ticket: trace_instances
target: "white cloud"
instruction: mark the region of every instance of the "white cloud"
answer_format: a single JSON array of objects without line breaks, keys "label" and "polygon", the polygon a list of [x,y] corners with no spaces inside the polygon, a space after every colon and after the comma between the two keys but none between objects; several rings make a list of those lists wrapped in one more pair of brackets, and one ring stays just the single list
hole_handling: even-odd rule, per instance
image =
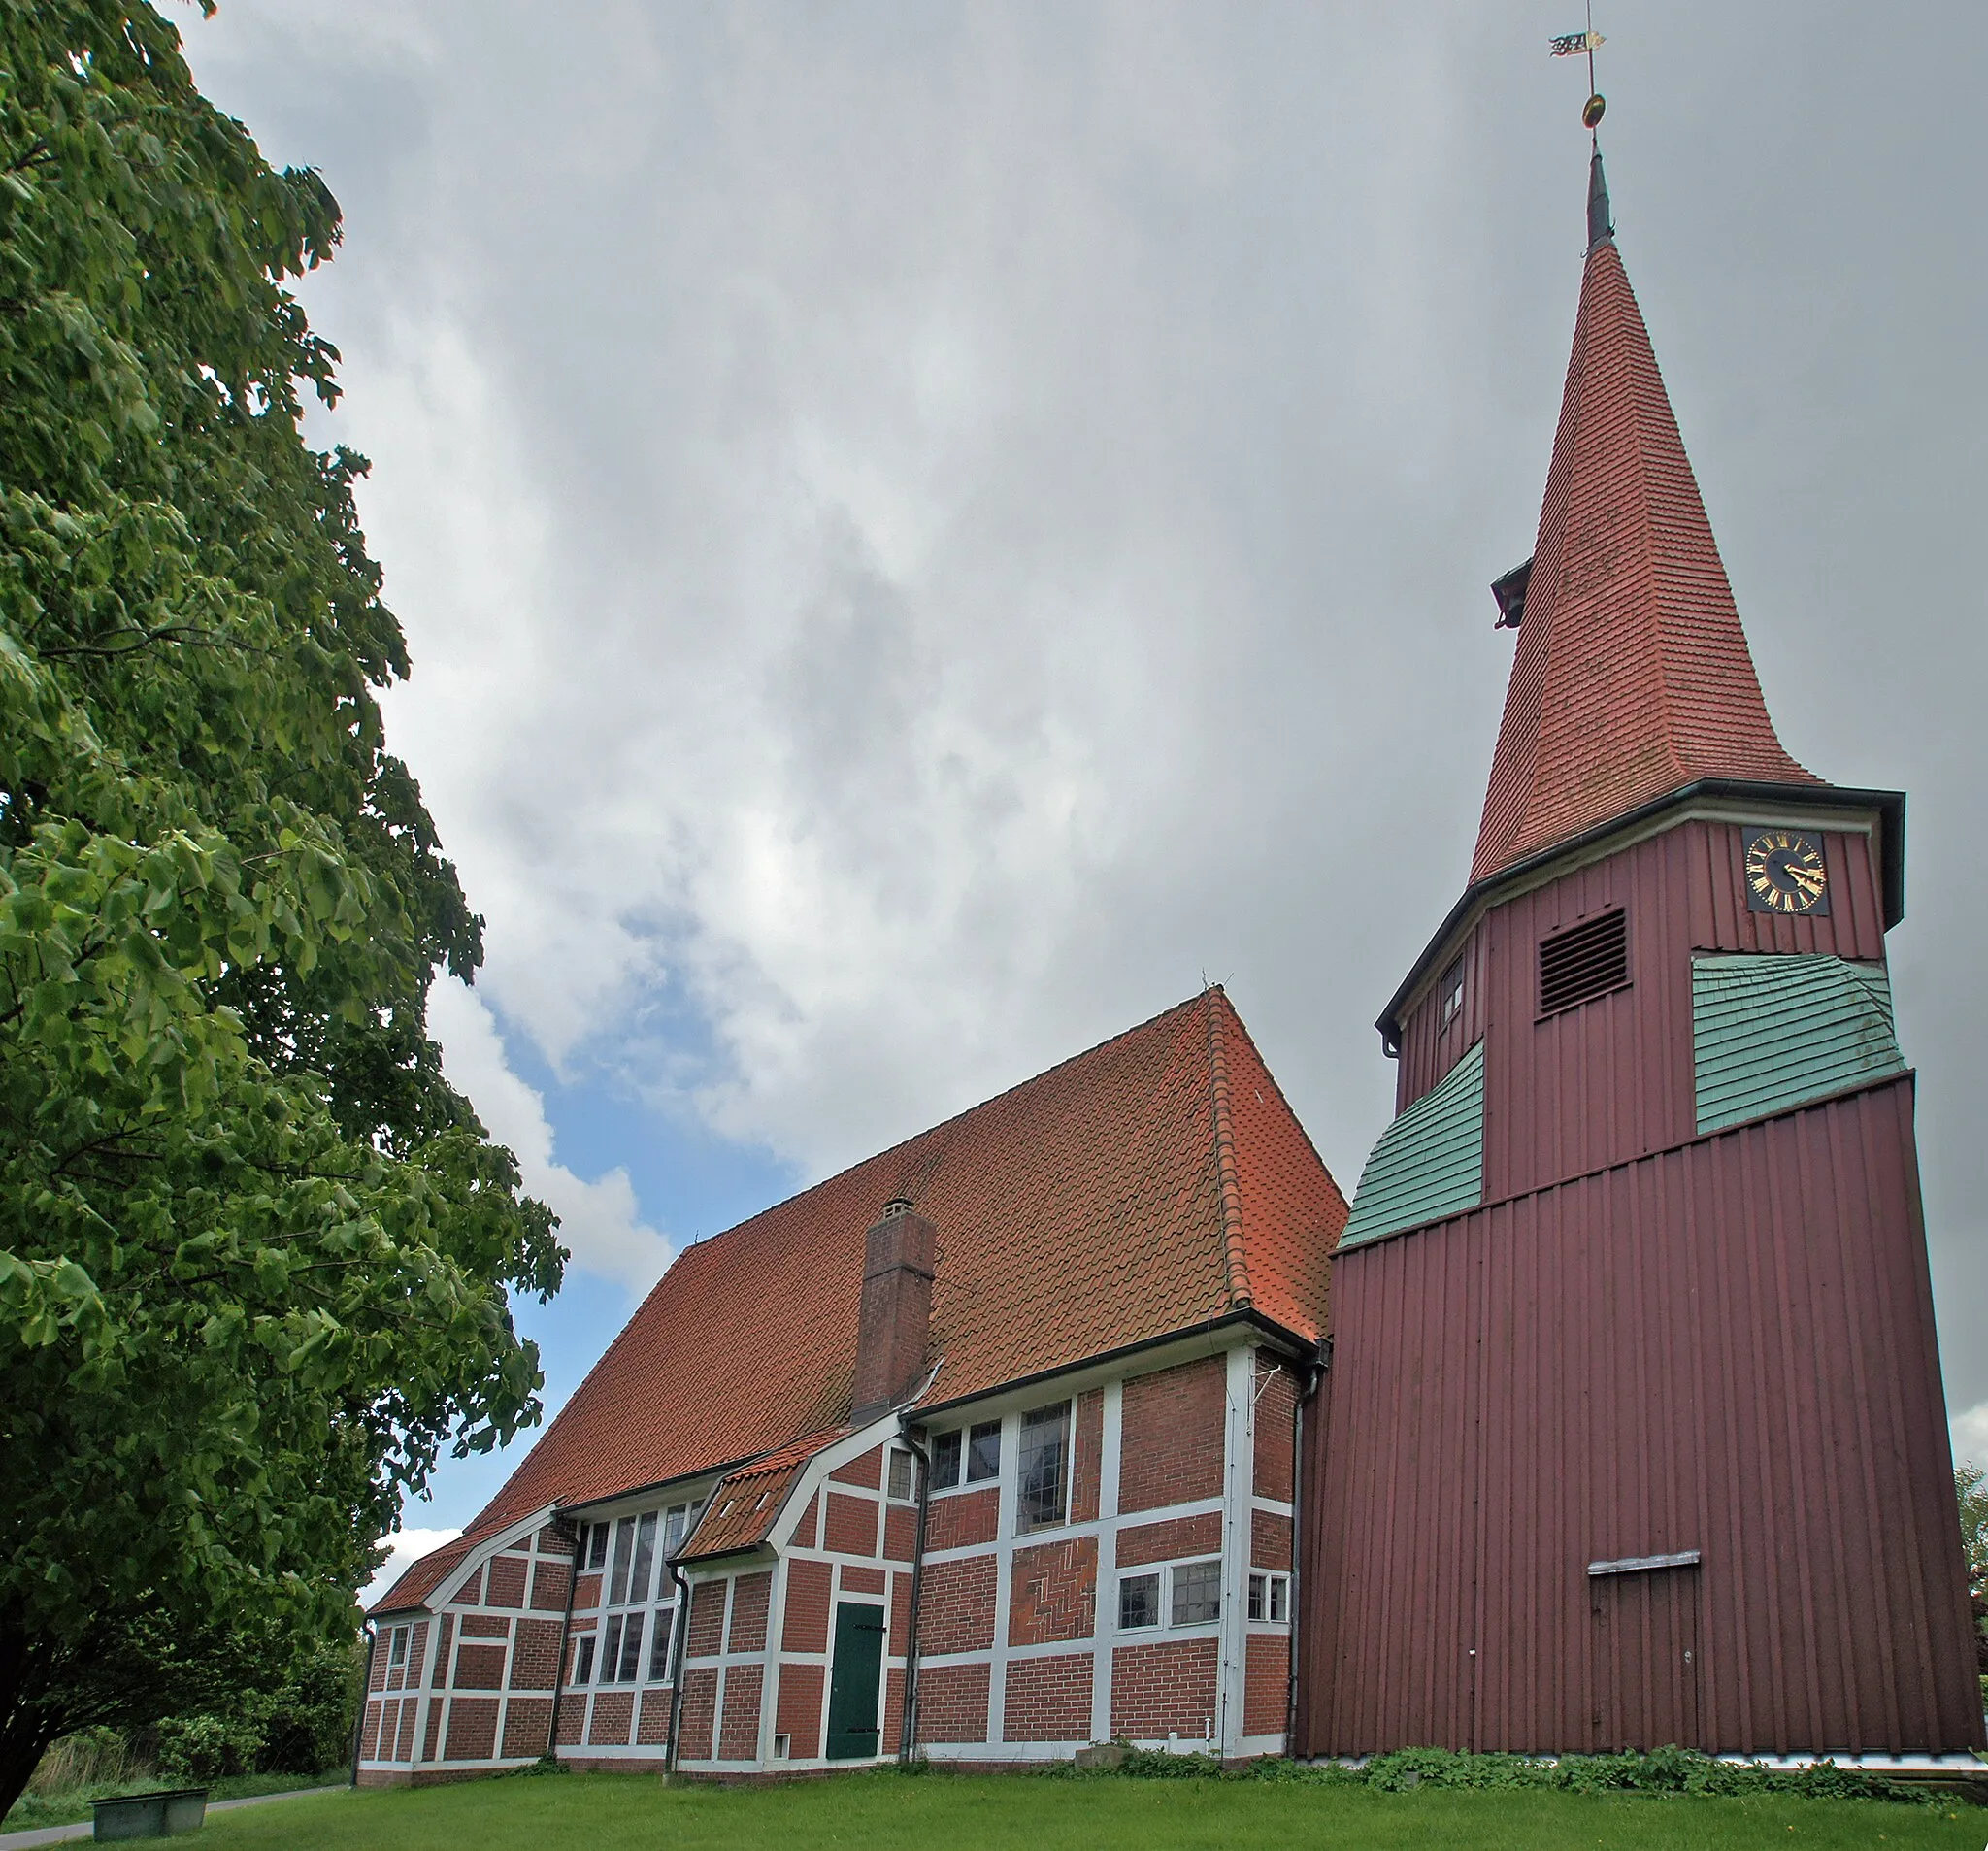
[{"label": "white cloud", "polygon": [[572,1252],[574,1265],[624,1284],[640,1297],[659,1278],[673,1255],[669,1241],[644,1221],[626,1169],[617,1166],[594,1181],[585,1181],[555,1160],[553,1135],[545,1115],[543,1097],[511,1071],[496,1023],[480,999],[461,983],[444,977],[435,983],[429,999],[429,1031],[443,1046],[445,1071],[452,1083],[471,1100],[488,1132],[516,1155],[524,1189],[548,1204],[560,1217],[559,1239]]},{"label": "white cloud", "polygon": [[384,1595],[407,1569],[431,1551],[453,1540],[462,1534],[460,1528],[402,1528],[388,1537],[389,1554],[380,1570],[359,1590],[358,1599],[362,1608]]},{"label": "white cloud", "polygon": [[1988,1402],[1984,1402],[1954,1415],[1949,1422],[1953,1456],[1956,1463],[1973,1463],[1988,1469]]}]

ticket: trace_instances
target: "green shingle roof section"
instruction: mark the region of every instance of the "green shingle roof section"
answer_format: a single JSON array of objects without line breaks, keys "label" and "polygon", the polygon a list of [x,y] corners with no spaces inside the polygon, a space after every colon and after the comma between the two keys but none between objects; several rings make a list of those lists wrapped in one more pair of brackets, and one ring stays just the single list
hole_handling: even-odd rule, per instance
[{"label": "green shingle roof section", "polygon": [[1888,977],[1883,968],[1821,955],[1701,956],[1693,965],[1694,1033],[1698,1130],[1705,1133],[1772,1113],[1905,1069],[1896,1037]]},{"label": "green shingle roof section", "polygon": [[1480,1205],[1482,1193],[1484,1046],[1480,1040],[1438,1086],[1404,1111],[1381,1137],[1366,1164],[1339,1251]]}]

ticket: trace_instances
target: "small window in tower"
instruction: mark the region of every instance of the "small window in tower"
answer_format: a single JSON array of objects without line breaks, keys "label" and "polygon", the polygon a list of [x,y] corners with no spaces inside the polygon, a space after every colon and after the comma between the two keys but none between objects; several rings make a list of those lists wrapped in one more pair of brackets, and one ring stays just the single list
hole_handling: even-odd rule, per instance
[{"label": "small window in tower", "polygon": [[1464,959],[1460,954],[1443,973],[1440,985],[1439,1029],[1446,1029],[1462,1010],[1464,995]]},{"label": "small window in tower", "polygon": [[1625,986],[1629,981],[1625,912],[1618,909],[1545,939],[1540,945],[1540,1015],[1552,1015]]}]

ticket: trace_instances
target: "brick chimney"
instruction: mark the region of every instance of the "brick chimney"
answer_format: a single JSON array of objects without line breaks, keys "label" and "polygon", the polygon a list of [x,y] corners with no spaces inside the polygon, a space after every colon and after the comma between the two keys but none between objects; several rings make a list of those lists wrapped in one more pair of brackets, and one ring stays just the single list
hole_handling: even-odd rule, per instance
[{"label": "brick chimney", "polygon": [[867,1236],[850,1424],[858,1426],[897,1403],[917,1380],[924,1365],[928,1338],[937,1234],[935,1224],[913,1210],[908,1199],[893,1198]]}]

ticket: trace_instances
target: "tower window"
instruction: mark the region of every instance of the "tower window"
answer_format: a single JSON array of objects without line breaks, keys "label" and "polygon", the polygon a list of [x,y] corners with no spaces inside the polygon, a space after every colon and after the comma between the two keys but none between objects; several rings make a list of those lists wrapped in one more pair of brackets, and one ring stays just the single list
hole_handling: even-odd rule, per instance
[{"label": "tower window", "polygon": [[1439,1030],[1446,1029],[1461,1012],[1464,994],[1464,959],[1460,954],[1443,973],[1439,989]]},{"label": "tower window", "polygon": [[1542,1017],[1560,1012],[1628,984],[1626,914],[1619,909],[1549,937],[1540,944],[1540,1012]]}]

